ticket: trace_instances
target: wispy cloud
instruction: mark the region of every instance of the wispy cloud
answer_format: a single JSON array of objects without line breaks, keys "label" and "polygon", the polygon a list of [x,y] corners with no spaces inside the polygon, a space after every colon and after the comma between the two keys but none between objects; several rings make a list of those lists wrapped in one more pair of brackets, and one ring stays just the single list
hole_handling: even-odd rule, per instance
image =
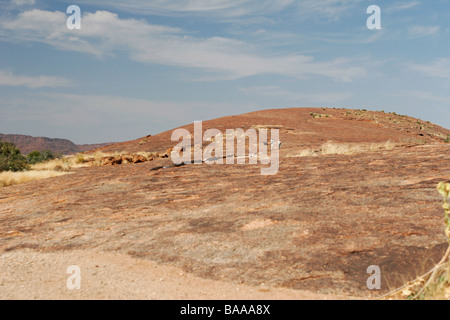
[{"label": "wispy cloud", "polygon": [[28,76],[16,75],[10,71],[0,70],[0,86],[23,86],[35,89],[37,88],[50,87],[68,87],[73,85],[72,82],[67,79],[59,77],[45,76],[32,77]]},{"label": "wispy cloud", "polygon": [[409,36],[414,38],[418,38],[436,35],[440,31],[440,27],[438,26],[426,26],[417,25],[410,27],[408,30]]},{"label": "wispy cloud", "polygon": [[5,97],[0,98],[0,108],[2,115],[0,119],[0,127],[4,132],[16,133],[17,123],[23,126],[21,133],[42,136],[67,138],[77,143],[88,143],[133,140],[149,134],[155,134],[200,120],[207,120],[242,111],[244,105],[237,103],[202,101],[183,102],[177,101],[158,101],[113,95],[97,95],[54,93],[33,93],[21,95],[23,96]]},{"label": "wispy cloud", "polygon": [[[4,108],[12,108],[13,114],[8,119],[12,121],[33,120],[52,122],[58,123],[58,125],[68,125],[72,123],[83,123],[86,125],[98,125],[110,121],[119,122],[124,119],[131,118],[152,119],[153,122],[170,118],[178,120],[184,118],[197,107],[195,103],[179,103],[163,101],[155,101],[110,95],[93,95],[62,93],[34,93],[23,96],[8,99],[7,105],[0,104]],[[27,112],[22,112],[18,113],[13,111],[22,109]]]},{"label": "wispy cloud", "polygon": [[357,5],[364,2],[363,0],[213,0],[156,0],[152,1],[142,0],[130,0],[126,1],[112,0],[107,2],[96,0],[78,0],[79,4],[100,5],[104,8],[120,10],[124,12],[137,13],[141,15],[182,16],[202,16],[206,18],[221,19],[240,18],[251,19],[254,21],[262,21],[255,18],[257,17],[273,15],[285,11],[289,11],[297,16],[312,18],[324,18],[335,20],[347,13],[348,10]]},{"label": "wispy cloud", "polygon": [[34,5],[35,4],[35,0],[11,0],[11,4],[15,5],[16,6],[30,5]]},{"label": "wispy cloud", "polygon": [[305,16],[316,17],[323,17],[335,20],[348,12],[352,8],[359,4],[363,3],[363,0],[299,0],[294,2],[296,7],[298,15],[305,17]]},{"label": "wispy cloud", "polygon": [[308,103],[318,104],[325,103],[335,103],[347,99],[353,95],[349,93],[339,92],[326,92],[309,93],[295,92],[289,91],[277,86],[257,86],[255,87],[241,88],[240,90],[245,93],[250,94],[254,94],[267,97],[274,98],[278,99],[282,101],[289,101],[303,104]]},{"label": "wispy cloud", "polygon": [[108,3],[120,9],[133,11],[137,9],[145,12],[169,15],[179,13],[202,14],[210,14],[226,16],[241,16],[253,14],[267,14],[281,11],[293,3],[295,0],[280,0],[276,1],[270,0],[218,0],[214,1],[206,0],[158,0],[149,2],[141,0],[129,1],[125,2],[116,0]]},{"label": "wispy cloud", "polygon": [[391,13],[405,10],[413,8],[418,6],[422,3],[419,1],[406,1],[408,2],[402,1],[404,2],[398,2],[386,8],[386,12]]},{"label": "wispy cloud", "polygon": [[441,58],[427,64],[408,64],[408,67],[412,70],[421,73],[426,76],[442,78],[450,79],[450,59],[446,58]]},{"label": "wispy cloud", "polygon": [[450,96],[447,96],[437,95],[434,93],[423,91],[418,90],[414,91],[401,91],[397,93],[391,95],[405,97],[413,99],[417,99],[434,102],[436,103],[447,104],[447,106],[450,102]]},{"label": "wispy cloud", "polygon": [[321,76],[343,81],[349,81],[366,74],[365,68],[354,65],[354,60],[338,58],[330,61],[315,61],[314,57],[297,54],[281,55],[270,52],[264,52],[264,48],[253,46],[246,42],[224,37],[201,38],[192,36],[180,29],[158,25],[151,24],[144,20],[130,19],[122,19],[116,14],[105,11],[98,11],[94,13],[84,13],[81,30],[69,31],[66,27],[67,14],[60,12],[53,12],[34,9],[21,13],[12,20],[5,20],[0,22],[0,31],[5,37],[15,41],[19,40],[45,43],[61,50],[77,51],[96,55],[100,57],[125,52],[131,60],[146,63],[180,67],[196,68],[208,73],[217,73],[221,78],[232,79],[267,74],[274,74],[294,77]]}]

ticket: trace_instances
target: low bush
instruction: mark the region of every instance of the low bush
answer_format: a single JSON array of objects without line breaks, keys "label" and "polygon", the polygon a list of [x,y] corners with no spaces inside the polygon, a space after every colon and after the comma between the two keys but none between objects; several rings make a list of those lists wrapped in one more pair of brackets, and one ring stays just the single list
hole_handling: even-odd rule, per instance
[{"label": "low bush", "polygon": [[27,160],[29,164],[35,164],[48,161],[51,160],[53,160],[60,157],[56,155],[51,152],[52,151],[47,150],[42,152],[36,151],[31,152],[27,157]]},{"label": "low bush", "polygon": [[13,143],[5,142],[0,141],[0,172],[5,171],[11,171],[16,172],[25,170],[29,168],[27,159],[22,155],[20,151]]}]

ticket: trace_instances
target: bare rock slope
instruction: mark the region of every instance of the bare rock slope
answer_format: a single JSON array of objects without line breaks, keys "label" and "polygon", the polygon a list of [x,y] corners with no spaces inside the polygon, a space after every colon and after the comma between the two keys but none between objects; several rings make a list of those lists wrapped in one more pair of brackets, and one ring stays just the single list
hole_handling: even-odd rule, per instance
[{"label": "bare rock slope", "polygon": [[[415,119],[388,114],[328,109],[290,109],[263,112],[215,120],[206,123],[205,127],[226,128],[249,128],[253,126],[278,126],[286,146],[282,151],[279,174],[272,176],[261,176],[259,165],[193,165],[152,170],[170,164],[170,159],[158,159],[147,163],[77,169],[71,175],[0,189],[0,265],[7,265],[7,275],[0,277],[0,297],[53,297],[59,289],[66,298],[65,281],[55,283],[42,274],[42,280],[29,283],[21,263],[41,266],[38,270],[65,271],[51,267],[51,256],[61,266],[81,264],[86,275],[98,277],[75,298],[136,297],[125,294],[143,277],[158,274],[155,269],[138,267],[144,262],[172,269],[168,273],[173,281],[186,284],[185,275],[203,280],[176,287],[187,294],[165,292],[164,280],[148,295],[143,291],[142,298],[209,298],[203,293],[224,289],[224,298],[234,298],[233,290],[248,290],[246,298],[286,298],[315,299],[340,297],[373,298],[422,273],[441,257],[447,246],[443,232],[443,215],[439,196],[435,189],[438,182],[450,179],[450,144],[442,143],[450,131]],[[287,157],[305,147],[315,147],[329,140],[340,142],[382,142],[388,140],[400,142],[394,149],[347,155],[326,155],[318,157]],[[169,133],[109,147],[102,150],[154,151],[163,150],[173,146]],[[114,253],[128,257],[122,267],[118,258],[114,270],[121,270],[122,278],[114,283],[114,277],[99,281],[99,275],[107,275],[81,257],[90,255],[98,251],[97,261]],[[366,287],[367,267],[378,265],[382,271],[382,291],[371,291]],[[117,290],[106,294],[101,289],[102,283]],[[178,279],[173,270],[181,272]]]},{"label": "bare rock slope", "polygon": [[[203,122],[203,131],[213,128],[224,132],[228,129],[246,129],[254,128],[279,129],[284,151],[291,149],[295,152],[304,147],[317,146],[329,141],[354,143],[363,142],[384,142],[389,141],[416,144],[434,142],[442,142],[450,140],[449,130],[428,122],[402,115],[391,113],[358,110],[319,108],[293,108],[289,109],[266,110],[235,116],[231,116]],[[126,151],[131,153],[141,151],[151,151],[164,152],[167,148],[176,145],[171,140],[172,130],[153,136],[148,136],[132,141],[108,145],[99,149],[105,152]],[[194,133],[194,125],[190,124],[182,127]]]}]

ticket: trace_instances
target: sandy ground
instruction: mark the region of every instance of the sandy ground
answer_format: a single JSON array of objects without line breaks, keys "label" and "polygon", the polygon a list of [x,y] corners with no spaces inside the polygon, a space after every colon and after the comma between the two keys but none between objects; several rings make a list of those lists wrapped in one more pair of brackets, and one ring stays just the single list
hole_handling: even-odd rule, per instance
[{"label": "sandy ground", "polygon": [[[42,299],[48,300],[61,299],[77,300],[84,299],[90,300],[94,299],[107,300],[111,299],[152,300],[316,300],[349,299],[345,297],[322,295],[309,292],[279,288],[271,288],[263,285],[256,287],[204,279],[185,273],[179,268],[159,265],[151,261],[135,259],[127,255],[104,253],[92,251],[78,251],[55,253],[41,253],[29,250],[1,254],[0,259],[0,299],[23,299],[27,300]],[[69,290],[67,286],[68,279],[73,276],[66,271],[69,266],[79,266],[81,273],[80,289]],[[76,283],[69,280],[69,283]]]}]

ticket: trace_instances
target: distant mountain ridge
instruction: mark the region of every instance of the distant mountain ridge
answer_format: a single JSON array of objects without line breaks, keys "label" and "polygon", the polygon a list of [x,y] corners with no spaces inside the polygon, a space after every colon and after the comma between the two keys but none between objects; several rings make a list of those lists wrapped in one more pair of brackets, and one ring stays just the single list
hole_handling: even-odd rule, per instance
[{"label": "distant mountain ridge", "polygon": [[26,135],[14,134],[0,134],[0,140],[13,143],[19,148],[22,154],[28,154],[33,151],[42,151],[49,150],[55,153],[60,153],[66,155],[74,154],[87,151],[98,148],[110,145],[111,143],[78,145],[69,140],[65,139],[52,138],[42,137],[34,137]]}]

